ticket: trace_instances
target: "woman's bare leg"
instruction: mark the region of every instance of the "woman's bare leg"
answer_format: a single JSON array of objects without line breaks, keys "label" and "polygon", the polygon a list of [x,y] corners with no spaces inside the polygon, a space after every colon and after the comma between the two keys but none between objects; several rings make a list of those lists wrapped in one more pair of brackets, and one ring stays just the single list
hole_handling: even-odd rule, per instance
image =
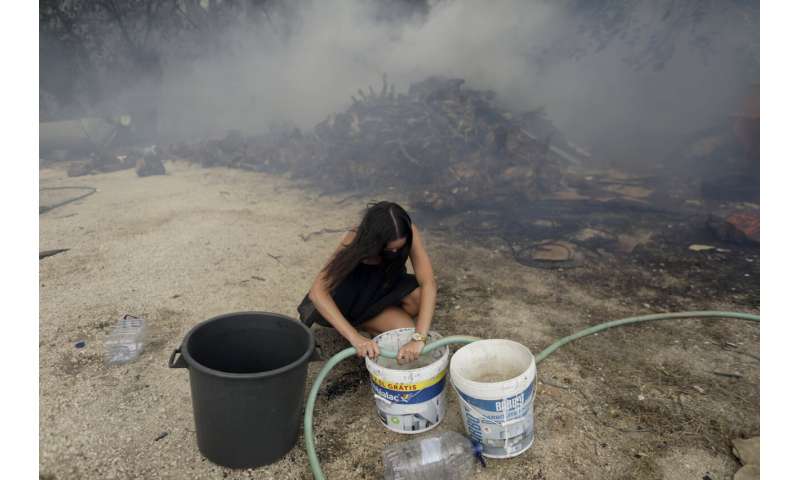
[{"label": "woman's bare leg", "polygon": [[422,288],[418,287],[410,293],[410,294],[403,298],[401,307],[404,311],[408,313],[410,317],[415,318],[419,313],[420,306],[421,300],[421,289]]},{"label": "woman's bare leg", "polygon": [[408,312],[401,308],[394,306],[390,306],[371,319],[359,326],[362,329],[374,335],[376,335],[391,330],[401,328],[413,328],[415,324]]}]

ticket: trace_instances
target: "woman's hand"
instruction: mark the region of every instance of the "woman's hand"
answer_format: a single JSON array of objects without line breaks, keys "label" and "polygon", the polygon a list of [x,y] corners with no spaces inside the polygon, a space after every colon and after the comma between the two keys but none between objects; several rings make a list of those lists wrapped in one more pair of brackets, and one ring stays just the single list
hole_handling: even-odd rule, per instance
[{"label": "woman's hand", "polygon": [[356,349],[358,357],[362,358],[367,357],[374,359],[378,357],[380,353],[380,348],[376,342],[359,334],[351,341],[351,345]]},{"label": "woman's hand", "polygon": [[397,357],[398,363],[402,364],[411,362],[418,359],[424,346],[426,342],[420,341],[411,340],[400,348]]}]

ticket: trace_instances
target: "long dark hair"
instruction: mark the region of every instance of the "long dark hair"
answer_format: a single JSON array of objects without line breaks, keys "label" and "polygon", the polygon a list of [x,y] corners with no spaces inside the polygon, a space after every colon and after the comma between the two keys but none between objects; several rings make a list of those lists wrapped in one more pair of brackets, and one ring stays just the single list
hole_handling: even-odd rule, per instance
[{"label": "long dark hair", "polygon": [[397,203],[383,201],[368,205],[352,242],[346,246],[326,265],[325,270],[328,288],[332,289],[339,285],[364,259],[381,255],[387,244],[395,240],[405,237],[406,241],[397,258],[389,262],[384,262],[384,282],[387,283],[404,271],[406,261],[409,255],[412,243],[412,224],[409,214]]}]

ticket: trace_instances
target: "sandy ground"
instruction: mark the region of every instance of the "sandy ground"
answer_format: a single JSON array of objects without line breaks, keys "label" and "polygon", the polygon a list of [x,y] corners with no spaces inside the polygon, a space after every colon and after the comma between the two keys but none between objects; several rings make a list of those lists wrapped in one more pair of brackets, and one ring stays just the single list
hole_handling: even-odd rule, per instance
[{"label": "sandy ground", "polygon": [[[167,164],[168,176],[137,178],[131,170],[70,179],[58,168],[41,170],[41,187],[90,185],[98,189],[97,194],[40,215],[40,250],[69,247],[70,251],[40,260],[40,479],[109,478],[311,478],[302,441],[280,462],[256,470],[234,471],[210,464],[196,450],[187,371],[166,368],[169,355],[192,325],[218,314],[244,310],[265,310],[296,316],[295,308],[345,227],[355,222],[367,199],[322,196],[285,178],[225,169],[204,169],[174,162]],[[589,338],[559,351],[540,366],[540,389],[536,401],[536,441],[533,449],[514,459],[493,461],[475,478],[573,478],[730,479],[738,466],[730,451],[730,438],[753,436],[759,432],[759,326],[734,322],[688,320],[623,329]],[[648,312],[631,292],[607,293],[556,270],[539,270],[516,264],[507,253],[443,234],[433,226],[423,226],[441,290],[433,328],[442,333],[516,339],[538,352],[555,339],[593,323]],[[377,418],[363,367],[352,361],[339,368],[323,388],[315,420],[319,453],[328,478],[379,478],[381,446],[407,439],[384,429]],[[142,316],[150,322],[149,345],[141,357],[129,365],[112,367],[105,364],[102,340],[124,312]],[[744,309],[724,298],[711,298],[701,303],[672,299],[687,309]],[[440,429],[463,431],[454,393],[448,390],[448,414]],[[345,346],[331,332],[314,328],[327,355]],[[309,385],[322,364],[310,366]],[[720,376],[714,372],[737,372],[741,377]],[[77,340],[87,341],[84,349],[73,347]]]}]

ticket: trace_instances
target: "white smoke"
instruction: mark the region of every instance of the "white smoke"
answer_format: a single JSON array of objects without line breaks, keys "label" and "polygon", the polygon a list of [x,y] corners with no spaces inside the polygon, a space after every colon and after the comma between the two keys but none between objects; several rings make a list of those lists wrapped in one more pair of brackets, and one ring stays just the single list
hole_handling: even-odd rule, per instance
[{"label": "white smoke", "polygon": [[[377,20],[371,3],[360,0],[311,0],[301,5],[288,36],[270,23],[226,33],[225,39],[233,47],[190,62],[172,57],[166,63],[160,103],[160,129],[165,136],[214,135],[233,128],[256,134],[275,124],[290,123],[307,129],[350,103],[350,96],[370,85],[379,86],[383,72],[401,93],[412,83],[433,74],[465,78],[469,87],[494,89],[500,101],[515,110],[542,107],[568,136],[590,146],[599,145],[613,152],[614,146],[629,145],[617,151],[662,151],[671,138],[709,125],[738,109],[742,93],[755,78],[742,58],[741,45],[753,40],[744,38],[737,25],[744,21],[723,9],[704,24],[718,48],[708,59],[686,36],[675,38],[671,60],[660,70],[632,68],[629,59],[642,48],[636,37],[618,38],[599,51],[557,61],[537,62],[538,57],[575,39],[579,22],[558,2],[518,0],[495,2],[476,0],[441,1],[434,4],[426,16],[392,22]],[[640,3],[634,17],[646,28],[659,28],[660,1]]]}]

